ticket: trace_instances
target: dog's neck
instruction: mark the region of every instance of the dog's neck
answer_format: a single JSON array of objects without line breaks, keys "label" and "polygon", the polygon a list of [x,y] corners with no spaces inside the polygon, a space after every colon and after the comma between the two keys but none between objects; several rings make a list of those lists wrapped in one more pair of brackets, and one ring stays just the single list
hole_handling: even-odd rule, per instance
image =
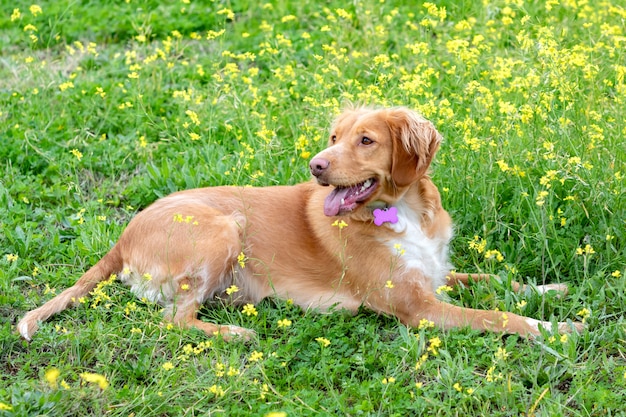
[{"label": "dog's neck", "polygon": [[367,204],[367,208],[371,210],[372,212],[377,209],[386,209],[392,206],[388,203],[384,201],[380,200],[376,200]]}]

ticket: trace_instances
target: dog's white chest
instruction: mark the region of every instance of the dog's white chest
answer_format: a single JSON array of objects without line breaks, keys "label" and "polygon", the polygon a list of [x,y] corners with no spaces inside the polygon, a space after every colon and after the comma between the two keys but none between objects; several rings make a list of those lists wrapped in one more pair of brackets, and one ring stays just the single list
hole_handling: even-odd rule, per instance
[{"label": "dog's white chest", "polygon": [[400,261],[406,270],[417,270],[422,274],[430,279],[434,290],[446,284],[446,276],[451,269],[448,245],[452,235],[452,228],[448,227],[441,233],[431,236],[425,234],[420,223],[420,217],[406,203],[400,202],[396,205],[398,212],[398,222],[393,224],[388,224],[391,229],[398,233],[398,238],[385,242],[391,252],[398,255]]}]

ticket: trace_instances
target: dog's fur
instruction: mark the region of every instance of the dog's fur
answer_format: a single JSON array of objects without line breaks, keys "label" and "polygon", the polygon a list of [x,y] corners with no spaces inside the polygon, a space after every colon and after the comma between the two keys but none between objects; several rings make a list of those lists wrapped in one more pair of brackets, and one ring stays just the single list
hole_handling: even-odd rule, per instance
[{"label": "dog's fur", "polygon": [[[90,293],[98,283],[115,273],[139,296],[165,305],[165,319],[184,327],[196,327],[211,335],[250,337],[254,332],[236,326],[211,324],[197,319],[197,310],[204,303],[217,297],[239,303],[257,303],[268,295],[290,300],[303,308],[328,309],[334,306],[353,311],[363,305],[377,312],[396,316],[404,324],[415,327],[425,318],[444,328],[469,326],[474,329],[538,335],[541,327],[551,331],[551,323],[507,313],[464,308],[447,303],[437,297],[436,290],[441,286],[490,277],[482,274],[452,274],[448,256],[448,244],[452,236],[452,221],[441,205],[439,191],[426,173],[442,138],[432,124],[411,110],[401,107],[386,109],[355,108],[344,111],[333,124],[328,147],[311,160],[310,169],[316,180],[296,185],[259,188],[233,187],[214,187],[178,192],[159,200],[137,215],[130,223],[115,246],[71,287],[42,306],[26,314],[16,327],[24,338],[30,340],[40,323]],[[398,222],[374,225],[373,210],[397,207]],[[581,324],[560,322],[557,330],[563,332],[582,328]],[[538,286],[539,291],[551,289],[566,291],[565,285]],[[229,295],[224,290],[235,284],[240,290]]]}]

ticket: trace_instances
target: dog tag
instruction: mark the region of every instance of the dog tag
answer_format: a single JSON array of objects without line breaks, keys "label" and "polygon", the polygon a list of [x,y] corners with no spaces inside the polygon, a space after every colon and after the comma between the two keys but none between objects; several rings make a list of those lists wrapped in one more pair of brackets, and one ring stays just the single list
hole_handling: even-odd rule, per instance
[{"label": "dog tag", "polygon": [[398,222],[397,211],[397,207],[391,207],[387,208],[381,209],[376,209],[373,211],[374,217],[374,225],[380,226],[387,222],[394,224]]}]

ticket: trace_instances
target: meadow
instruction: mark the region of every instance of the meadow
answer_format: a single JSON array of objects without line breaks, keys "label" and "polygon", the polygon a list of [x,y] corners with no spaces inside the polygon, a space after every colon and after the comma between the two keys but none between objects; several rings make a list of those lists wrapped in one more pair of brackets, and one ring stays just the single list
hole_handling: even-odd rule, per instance
[{"label": "meadow", "polygon": [[[386,0],[263,2],[248,1],[65,0],[38,2],[16,0],[0,4],[0,221],[0,416],[156,416],[447,415],[606,416],[626,415],[626,300],[624,279],[626,267],[626,1],[441,0],[424,2]],[[364,309],[355,316],[302,311],[286,301],[266,300],[254,308],[213,306],[201,309],[201,319],[251,328],[259,335],[252,343],[230,342],[162,324],[159,306],[138,300],[119,282],[106,282],[91,298],[45,323],[30,344],[18,337],[14,326],[22,315],[70,285],[111,247],[133,214],[175,190],[214,185],[268,186],[309,180],[308,159],[326,145],[331,120],[349,103],[411,107],[433,121],[445,139],[432,167],[432,176],[456,225],[452,259],[459,271],[498,273],[503,283],[480,283],[448,292],[452,303],[477,308],[507,310],[538,319],[584,321],[588,328],[580,334],[560,335],[547,332],[535,340],[465,329],[445,331],[425,325],[414,329]],[[534,285],[563,281],[571,287],[568,295],[511,292],[511,279]]]}]

